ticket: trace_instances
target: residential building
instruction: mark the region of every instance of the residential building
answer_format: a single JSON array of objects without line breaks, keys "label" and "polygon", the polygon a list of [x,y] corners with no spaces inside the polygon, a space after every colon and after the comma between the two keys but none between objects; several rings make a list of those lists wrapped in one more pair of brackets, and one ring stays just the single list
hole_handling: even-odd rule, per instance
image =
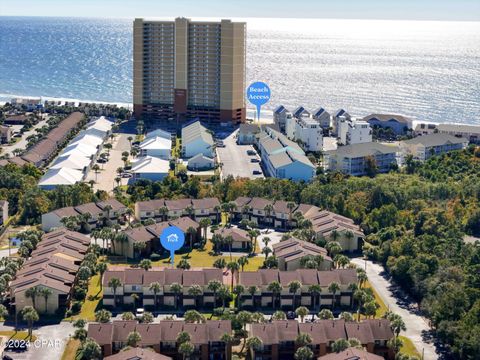
[{"label": "residential building", "polygon": [[140,156],[151,156],[156,157],[167,160],[171,158],[172,144],[172,139],[159,136],[154,136],[156,137],[151,136],[146,138],[139,146],[140,150]]},{"label": "residential building", "polygon": [[72,132],[83,124],[85,120],[85,115],[79,112],[74,112],[62,121],[47,134],[45,138],[41,140],[27,151],[22,157],[22,159],[38,167],[43,167],[49,164],[52,159],[60,147],[62,149]]},{"label": "residential building", "polygon": [[273,115],[274,123],[278,126],[280,131],[285,134],[286,129],[287,119],[291,119],[292,115],[289,110],[282,105],[280,105],[274,110]]},{"label": "residential building", "polygon": [[446,134],[458,137],[466,138],[471,143],[480,144],[480,125],[452,124],[442,123],[437,126],[439,134]]},{"label": "residential building", "polygon": [[134,113],[137,118],[149,118],[172,121],[199,117],[209,121],[242,123],[246,117],[244,94],[245,89],[246,47],[246,24],[228,20],[199,22],[184,18],[177,18],[173,21],[153,21],[136,18],[133,25],[133,93]]},{"label": "residential building", "polygon": [[345,145],[349,145],[363,143],[367,143],[372,142],[372,130],[369,123],[364,121],[348,120],[342,117],[338,123],[338,144]]},{"label": "residential building", "polygon": [[7,222],[9,217],[8,210],[9,212],[9,202],[6,200],[0,200],[0,226],[4,226]]},{"label": "residential building", "polygon": [[28,118],[25,114],[20,114],[16,115],[9,115],[5,117],[4,124],[7,125],[24,125]]},{"label": "residential building", "polygon": [[89,218],[88,220],[89,228],[92,229],[96,227],[98,222],[103,219],[111,224],[117,223],[120,218],[122,222],[125,215],[127,207],[114,198],[113,198],[97,203],[88,203],[76,206],[77,207],[65,207],[54,210],[48,213],[42,214],[42,230],[46,232],[52,231],[52,230],[63,227],[62,220],[63,218],[72,217],[77,217],[83,214],[88,214]]},{"label": "residential building", "polygon": [[[371,320],[365,320],[361,322],[347,322],[342,319],[335,320],[318,320],[312,323],[299,323],[295,320],[275,320],[269,323],[250,324],[249,329],[250,335],[258,337],[262,342],[262,346],[255,350],[254,359],[267,360],[292,359],[298,347],[295,340],[299,334],[309,334],[312,340],[308,346],[318,359],[337,360],[348,360],[355,359],[376,360],[384,359],[393,360],[395,353],[386,346],[385,338],[391,339],[395,336],[390,328],[390,323],[387,319]],[[359,337],[369,342],[365,344],[361,341],[367,351],[355,349],[355,352],[350,349],[340,353],[331,353],[331,344],[339,339],[350,339]],[[380,324],[380,330],[374,329]],[[355,357],[360,354],[366,357]],[[343,357],[349,355],[351,357]]]},{"label": "residential building", "polygon": [[[358,283],[357,273],[355,269],[340,269],[321,271],[313,269],[299,269],[291,271],[283,271],[276,269],[260,269],[257,271],[244,271],[239,273],[239,283],[245,287],[245,291],[241,296],[241,306],[247,308],[281,308],[290,310],[295,309],[299,306],[305,306],[312,310],[322,306],[326,306],[330,307],[334,304],[346,308],[352,308],[353,293],[349,286],[351,283]],[[277,298],[268,288],[269,284],[274,281],[279,282],[283,289]],[[289,284],[293,281],[297,281],[301,283],[301,288],[297,293],[295,297],[289,290]],[[321,294],[317,297],[313,297],[309,289],[310,285],[319,285],[321,288]],[[340,287],[340,290],[333,295],[328,289],[329,285],[335,281]],[[250,286],[255,286],[258,290],[253,296],[248,292]]]},{"label": "residential building", "polygon": [[323,107],[319,107],[313,111],[312,114],[312,118],[318,122],[323,129],[329,129],[331,126],[331,116]]},{"label": "residential building", "polygon": [[109,355],[116,354],[127,346],[127,339],[130,332],[136,331],[140,334],[141,340],[138,345],[142,349],[151,348],[157,353],[170,357],[177,360],[181,359],[178,350],[179,345],[176,340],[180,332],[187,332],[190,336],[190,341],[194,346],[194,352],[190,357],[191,359],[206,360],[214,359],[223,360],[228,360],[231,356],[231,344],[225,344],[221,339],[223,335],[232,333],[232,328],[230,320],[208,320],[204,323],[189,323],[179,320],[162,320],[158,323],[146,324],[142,324],[135,320],[115,320],[109,323],[90,323],[88,326],[88,331],[87,335],[100,345],[103,357],[108,358]]},{"label": "residential building", "polygon": [[467,147],[469,140],[465,138],[457,137],[452,135],[441,133],[437,133],[433,134],[420,136],[400,142],[400,146],[403,156],[412,155],[415,160],[425,161],[426,160],[433,156],[439,155],[450,151],[461,150]]},{"label": "residential building", "polygon": [[273,251],[273,255],[278,259],[278,269],[284,271],[290,271],[300,269],[302,258],[309,257],[315,258],[322,257],[321,268],[318,270],[331,270],[333,261],[328,255],[325,249],[310,242],[303,241],[293,237],[291,238],[272,245]]},{"label": "residential building", "polygon": [[215,160],[212,158],[206,156],[201,153],[199,153],[188,160],[187,167],[188,170],[195,171],[200,171],[211,170],[215,168]]},{"label": "residential building", "polygon": [[394,132],[392,133],[397,136],[406,134],[409,129],[413,129],[412,120],[406,117],[401,115],[383,114],[372,114],[363,118],[362,120],[368,122],[372,128],[377,128],[390,129]]},{"label": "residential building", "polygon": [[260,128],[258,125],[246,123],[244,123],[240,125],[237,136],[237,143],[240,145],[251,145],[255,143],[255,139],[256,135],[260,132]]},{"label": "residential building", "polygon": [[144,179],[154,181],[160,181],[169,175],[170,167],[169,161],[158,157],[152,156],[144,156],[139,158],[132,164],[132,168],[131,170],[133,175],[132,180],[136,181],[140,179]]},{"label": "residential building", "polygon": [[104,357],[104,360],[171,360],[174,358],[167,356],[163,355],[155,352],[154,350],[149,348],[145,348],[135,347],[136,348],[131,348],[121,351],[116,354]]},{"label": "residential building", "polygon": [[18,109],[23,110],[31,111],[36,110],[43,107],[42,103],[41,102],[41,98],[12,98],[10,104],[11,102],[11,105]]},{"label": "residential building", "polygon": [[[136,293],[138,297],[137,304],[142,304],[142,307],[151,309],[156,308],[214,308],[220,304],[220,299],[216,299],[216,305],[213,293],[208,287],[208,283],[213,280],[218,281],[223,284],[223,273],[222,269],[210,268],[206,268],[199,270],[192,270],[172,269],[161,267],[153,268],[147,271],[139,268],[131,268],[108,270],[105,273],[102,280],[103,288],[103,305],[115,308],[121,306],[128,306],[133,304],[132,293]],[[189,293],[189,288],[195,285],[201,286],[202,294],[195,297]],[[150,284],[156,282],[162,287],[156,296],[157,303],[155,304],[155,294],[150,288]],[[121,286],[114,289],[108,284],[112,278],[116,278],[120,280]],[[177,283],[182,285],[182,293],[175,293],[171,288],[171,283]]]},{"label": "residential building", "polygon": [[270,128],[266,128],[266,132],[262,132],[258,144],[263,165],[269,176],[284,179],[290,179],[294,181],[310,181],[315,175],[315,167],[305,155],[305,154],[298,144],[288,139],[282,134],[275,130]]},{"label": "residential building", "polygon": [[229,250],[245,252],[249,253],[252,247],[252,243],[250,239],[246,230],[236,227],[222,227],[214,232],[214,234],[221,235],[223,239],[229,238],[229,236],[232,240],[231,246],[228,245],[227,242],[222,243],[220,249],[223,251],[229,251]]},{"label": "residential building", "polygon": [[295,125],[294,140],[300,143],[305,151],[317,152],[322,151],[323,147],[323,130],[319,123],[315,120],[310,118],[303,117],[296,120]]},{"label": "residential building", "polygon": [[302,106],[298,106],[293,112],[292,114],[296,119],[309,118],[310,118],[310,113],[307,109]]},{"label": "residential building", "polygon": [[390,171],[393,166],[397,165],[397,155],[400,150],[398,147],[381,144],[377,142],[371,142],[344,146],[340,146],[336,150],[326,151],[324,157],[325,168],[330,171],[336,171],[355,176],[360,176],[367,175],[368,171],[383,173]]},{"label": "residential building", "polygon": [[351,115],[343,109],[338,109],[332,116],[332,132],[333,134],[338,136],[339,126],[339,122],[342,121],[351,120]]},{"label": "residential building", "polygon": [[170,226],[176,226],[185,233],[185,247],[189,247],[197,242],[200,237],[201,230],[199,224],[195,221],[188,217],[181,217],[174,219],[156,223],[152,225],[136,227],[125,230],[124,233],[127,237],[126,242],[122,242],[115,240],[113,242],[113,253],[132,259],[149,256],[154,252],[161,252],[165,251],[160,243],[159,238],[164,229]]},{"label": "residential building", "polygon": [[318,360],[353,360],[351,359],[360,360],[385,360],[385,357],[370,353],[362,349],[350,347],[345,350],[338,353],[332,353],[319,357]]},{"label": "residential building", "polygon": [[0,125],[0,142],[3,144],[8,143],[11,141],[12,135],[12,131],[11,127],[2,125]]},{"label": "residential building", "polygon": [[40,288],[48,288],[52,292],[46,301],[41,294],[37,295],[35,303],[37,311],[53,314],[59,309],[65,309],[69,303],[72,290],[76,282],[76,274],[90,244],[90,238],[82,234],[64,229],[60,229],[53,232],[43,235],[35,250],[31,253],[31,257],[27,260],[17,272],[14,279],[9,284],[11,303],[15,305],[16,314],[26,306],[33,306],[32,298],[26,296],[26,291],[36,286]]},{"label": "residential building", "polygon": [[201,124],[199,120],[192,123],[183,127],[181,131],[182,145],[182,155],[187,158],[190,158],[200,153],[208,157],[213,158],[214,156],[214,141],[212,135],[208,130],[208,129]]},{"label": "residential building", "polygon": [[437,126],[439,125],[432,123],[418,123],[415,127],[414,131],[414,135],[417,136],[427,135],[432,134],[438,132]]},{"label": "residential building", "polygon": [[73,185],[80,182],[84,180],[85,174],[80,170],[69,168],[54,168],[50,169],[43,175],[38,184],[39,187],[44,190],[51,190],[55,188],[60,185]]},{"label": "residential building", "polygon": [[172,134],[168,131],[161,129],[156,129],[154,130],[149,132],[145,135],[145,139],[153,138],[158,137],[164,138],[170,140],[172,140]]}]

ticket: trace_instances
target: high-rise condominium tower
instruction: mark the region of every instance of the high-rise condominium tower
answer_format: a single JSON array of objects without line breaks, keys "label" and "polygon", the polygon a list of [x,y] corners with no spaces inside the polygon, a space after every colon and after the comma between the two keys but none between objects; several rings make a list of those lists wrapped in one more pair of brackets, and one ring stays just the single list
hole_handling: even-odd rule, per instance
[{"label": "high-rise condominium tower", "polygon": [[244,98],[245,84],[246,49],[246,24],[227,20],[216,22],[198,22],[183,18],[176,18],[175,21],[149,21],[142,19],[134,19],[134,67],[133,72],[134,84],[133,93],[134,111],[137,118],[164,120],[168,121],[185,120],[198,117],[202,120],[218,122],[242,122],[245,118],[245,102]]}]

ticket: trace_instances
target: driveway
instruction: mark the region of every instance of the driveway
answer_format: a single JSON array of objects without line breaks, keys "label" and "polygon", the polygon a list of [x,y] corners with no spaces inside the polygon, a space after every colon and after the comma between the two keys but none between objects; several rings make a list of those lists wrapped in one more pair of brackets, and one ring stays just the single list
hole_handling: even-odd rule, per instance
[{"label": "driveway", "polygon": [[[128,139],[129,136],[133,136],[132,134],[122,133],[117,133],[113,142],[113,147],[110,151],[109,160],[103,164],[103,170],[102,168],[102,164],[99,164],[101,169],[97,176],[92,169],[86,177],[85,183],[91,180],[97,181],[94,185],[94,190],[103,190],[109,193],[111,193],[116,185],[115,178],[118,176],[117,169],[124,166],[122,159],[122,152],[126,151],[130,152],[130,145]],[[122,178],[120,185],[127,185],[129,178]]]},{"label": "driveway", "polygon": [[[236,130],[223,139],[224,147],[217,147],[216,152],[217,152],[218,162],[223,164],[221,171],[221,175],[222,179],[230,174],[234,177],[249,178],[253,179],[258,178],[264,178],[260,164],[251,162],[251,159],[256,157],[259,161],[260,159],[258,154],[255,156],[251,156],[247,154],[247,150],[254,150],[253,145],[237,145],[235,137],[239,130]],[[253,174],[254,170],[259,171],[259,174]]]},{"label": "driveway", "polygon": [[431,339],[431,330],[428,324],[428,319],[424,318],[419,312],[418,307],[404,294],[388,279],[384,275],[385,272],[382,266],[371,261],[360,258],[351,259],[351,262],[359,267],[365,268],[366,262],[366,271],[370,282],[389,309],[402,317],[408,330],[403,334],[411,340],[420,354],[424,351],[424,360],[432,360],[440,358]]},{"label": "driveway", "polygon": [[14,156],[13,153],[14,150],[17,149],[25,150],[28,142],[27,142],[26,138],[32,134],[36,134],[35,130],[42,127],[42,126],[47,125],[47,120],[46,119],[40,121],[29,130],[22,135],[21,139],[14,144],[10,145],[4,145],[3,148],[2,155],[8,154],[12,157]]},{"label": "driveway", "polygon": [[[7,355],[14,359],[30,360],[60,360],[63,354],[67,342],[70,336],[75,332],[72,324],[68,322],[62,322],[58,324],[42,326],[38,328],[34,328],[34,333],[37,337],[37,341],[32,344],[31,345],[28,351],[20,353],[10,352],[6,352]],[[0,330],[13,330],[13,327],[9,326],[1,325]],[[27,329],[23,329],[21,330],[28,331]]]},{"label": "driveway", "polygon": [[17,253],[18,249],[18,248],[15,247],[14,249],[13,247],[9,249],[0,250],[0,258],[6,257],[10,257],[9,256]]}]

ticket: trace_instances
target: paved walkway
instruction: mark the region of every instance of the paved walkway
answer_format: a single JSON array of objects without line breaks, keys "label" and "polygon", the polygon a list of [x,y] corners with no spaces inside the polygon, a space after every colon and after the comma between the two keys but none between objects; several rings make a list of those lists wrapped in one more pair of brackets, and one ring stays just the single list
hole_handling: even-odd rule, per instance
[{"label": "paved walkway", "polygon": [[[431,330],[428,324],[428,320],[420,315],[418,308],[404,293],[387,278],[383,276],[385,272],[382,266],[367,260],[367,264],[366,271],[370,282],[389,309],[402,317],[406,325],[407,331],[403,335],[407,337],[412,341],[420,355],[424,352],[424,360],[432,360],[439,359],[436,348],[431,339]],[[351,260],[352,263],[360,267],[365,268],[365,260],[361,258],[356,258]]]},{"label": "paved walkway", "polygon": [[14,144],[10,145],[4,145],[3,148],[2,155],[4,155],[8,154],[12,157],[14,156],[13,152],[16,148],[17,149],[25,150],[28,142],[27,142],[26,138],[33,134],[37,134],[35,130],[40,128],[47,124],[47,120],[46,119],[40,121],[29,130],[22,135],[21,139]]}]

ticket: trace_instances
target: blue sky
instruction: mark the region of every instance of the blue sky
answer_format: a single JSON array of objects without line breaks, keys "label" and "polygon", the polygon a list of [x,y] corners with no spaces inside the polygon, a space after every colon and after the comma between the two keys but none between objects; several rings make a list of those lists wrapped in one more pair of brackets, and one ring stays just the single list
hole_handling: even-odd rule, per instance
[{"label": "blue sky", "polygon": [[143,17],[169,17],[178,16],[201,17],[230,17],[327,18],[390,19],[421,20],[480,20],[480,0],[324,0],[73,0],[0,0],[0,15],[47,16],[120,17],[124,18]]}]

